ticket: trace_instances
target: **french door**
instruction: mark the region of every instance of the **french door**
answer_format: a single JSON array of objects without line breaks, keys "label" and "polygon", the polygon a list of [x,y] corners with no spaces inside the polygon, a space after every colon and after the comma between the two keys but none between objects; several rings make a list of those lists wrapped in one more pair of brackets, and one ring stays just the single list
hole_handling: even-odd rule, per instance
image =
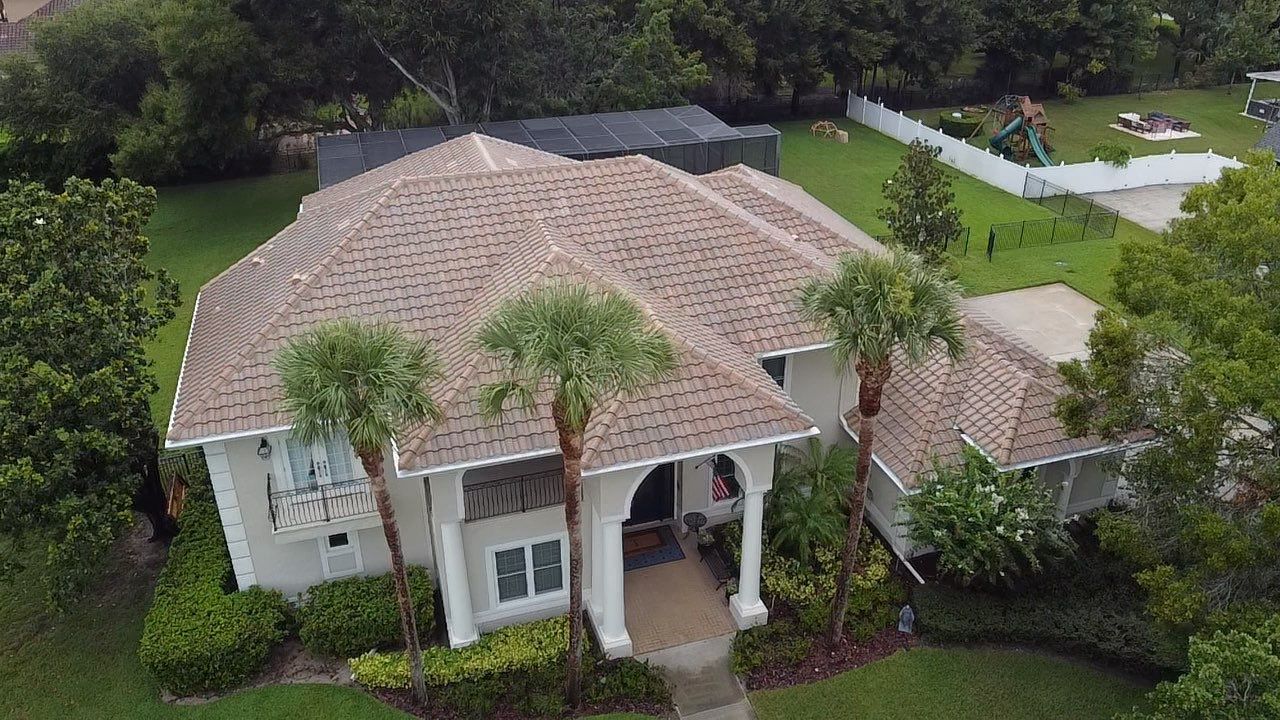
[{"label": "french door", "polygon": [[364,477],[364,472],[345,437],[336,435],[314,443],[303,443],[292,437],[286,439],[285,475],[291,483],[290,490],[317,489],[321,486],[348,482]]}]

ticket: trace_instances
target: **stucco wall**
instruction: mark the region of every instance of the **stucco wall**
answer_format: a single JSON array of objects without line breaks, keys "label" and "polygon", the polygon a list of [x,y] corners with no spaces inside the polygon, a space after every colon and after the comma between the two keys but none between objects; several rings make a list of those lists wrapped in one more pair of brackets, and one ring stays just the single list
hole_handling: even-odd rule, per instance
[{"label": "stucco wall", "polygon": [[[1108,458],[1114,456],[1101,456],[1081,459],[1079,471],[1073,483],[1066,509],[1068,514],[1083,512],[1106,505],[1114,496],[1116,491],[1116,477],[1112,468],[1108,467]],[[1061,485],[1070,471],[1070,461],[1064,460],[1042,466],[1040,470],[1040,478],[1054,493],[1054,497],[1058,499]]]},{"label": "stucco wall", "polygon": [[[486,629],[485,620],[497,611],[506,614],[516,604],[500,610],[495,597],[491,597],[489,559],[492,548],[533,538],[540,538],[565,533],[564,505],[557,505],[529,512],[504,515],[484,520],[463,523],[462,530],[468,579],[473,608],[482,631]],[[564,603],[555,603],[548,612],[548,616],[567,607]],[[590,542],[584,529],[584,548]],[[535,608],[532,613],[539,614]],[[584,577],[590,576],[584,571]]]},{"label": "stucco wall", "polygon": [[[844,430],[840,421],[841,413],[856,406],[856,377],[851,374],[844,374],[837,372],[829,349],[823,348],[794,354],[788,357],[787,380],[791,397],[815,422],[821,433],[824,444],[852,444],[852,440]],[[793,444],[805,444],[804,439]]]},{"label": "stucco wall", "polygon": [[[226,453],[257,582],[264,587],[278,590],[291,597],[324,580],[318,537],[324,533],[357,532],[364,574],[378,574],[389,571],[389,552],[377,516],[354,521],[340,521],[305,530],[274,533],[268,511],[266,473],[276,474],[273,462],[261,460],[257,454],[260,437],[225,442]],[[421,479],[405,480],[389,478],[389,488],[396,511],[406,559],[409,563],[433,566],[428,538],[423,485]],[[273,452],[282,452],[282,443],[273,440]],[[386,468],[393,467],[388,456]]]}]

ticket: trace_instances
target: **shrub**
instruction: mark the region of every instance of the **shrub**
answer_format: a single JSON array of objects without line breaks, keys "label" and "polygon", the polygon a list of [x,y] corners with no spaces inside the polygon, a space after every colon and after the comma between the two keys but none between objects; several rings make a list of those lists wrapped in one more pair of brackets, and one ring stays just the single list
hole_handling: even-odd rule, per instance
[{"label": "shrub", "polygon": [[460,718],[482,720],[492,716],[494,710],[504,694],[504,685],[497,677],[487,677],[448,684],[438,689],[441,703],[453,710]]},{"label": "shrub", "polygon": [[909,537],[919,547],[933,546],[939,551],[938,566],[940,572],[966,585],[976,580],[993,584],[1009,584],[1025,573],[1039,572],[1045,559],[1064,557],[1071,553],[1073,544],[1057,515],[1057,508],[1046,488],[1030,473],[1000,473],[989,459],[975,449],[966,447],[963,462],[957,467],[943,467],[935,463],[933,473],[922,481],[919,492],[904,499],[904,507],[910,514],[906,525]]},{"label": "shrub", "polygon": [[[308,590],[308,599],[298,613],[300,639],[307,649],[320,655],[347,658],[368,650],[404,644],[400,616],[391,573],[375,577],[352,577],[315,585]],[[430,636],[434,621],[434,587],[426,568],[411,566],[408,571],[410,589],[420,637],[424,639]]]},{"label": "shrub", "polygon": [[1088,153],[1093,157],[1117,168],[1122,168],[1128,165],[1132,158],[1132,152],[1130,147],[1122,143],[1104,140],[1091,147]]},{"label": "shrub", "polygon": [[1034,645],[1122,665],[1160,671],[1178,669],[1182,663],[1181,651],[1151,626],[1137,603],[1119,594],[1090,589],[1077,592],[1050,592],[1004,597],[973,591],[930,585],[916,590],[913,598],[920,632],[931,640],[939,642],[1003,642]]},{"label": "shrub", "polygon": [[1086,93],[1084,89],[1078,86],[1068,82],[1058,82],[1057,87],[1058,96],[1067,104],[1072,104],[1084,97]]},{"label": "shrub", "polygon": [[179,695],[222,689],[244,682],[263,667],[273,647],[285,637],[289,610],[281,593],[255,588],[239,593],[227,593],[234,576],[207,477],[192,479],[180,524],[181,531],[171,547],[169,558],[157,581],[154,600],[145,620],[138,655],[144,667],[162,686]]},{"label": "shrub", "polygon": [[956,117],[952,111],[941,111],[939,115],[939,125],[942,132],[952,137],[966,139],[974,135],[983,122],[982,118],[978,116],[962,113],[960,117]]},{"label": "shrub", "polygon": [[631,658],[596,663],[584,687],[585,698],[592,703],[623,700],[667,707],[671,701],[670,691],[661,673],[647,661],[639,661]]},{"label": "shrub", "polygon": [[[510,672],[530,671],[551,663],[559,662],[567,645],[568,627],[566,617],[558,617],[527,624],[509,626],[484,635],[474,645],[457,649],[435,647],[423,649],[424,678],[428,685],[436,686],[491,677]],[[408,656],[403,652],[382,653],[371,651],[350,660],[353,680],[372,688],[409,688]]]},{"label": "shrub", "polygon": [[730,664],[733,672],[740,675],[746,675],[758,669],[773,665],[795,666],[808,656],[812,643],[807,630],[787,620],[781,620],[765,625],[748,629],[737,634],[732,642]]}]

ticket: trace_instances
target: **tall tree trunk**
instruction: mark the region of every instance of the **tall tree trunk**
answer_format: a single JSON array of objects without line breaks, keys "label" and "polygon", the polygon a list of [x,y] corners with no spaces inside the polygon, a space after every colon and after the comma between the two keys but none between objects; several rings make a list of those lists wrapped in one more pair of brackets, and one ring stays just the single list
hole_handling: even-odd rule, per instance
[{"label": "tall tree trunk", "polygon": [[798,115],[800,110],[800,104],[801,96],[799,87],[793,85],[790,102],[790,111],[792,116]]},{"label": "tall tree trunk", "polygon": [[871,365],[859,360],[856,367],[859,380],[859,420],[858,439],[859,449],[855,474],[855,482],[850,492],[848,507],[849,515],[846,535],[841,554],[841,567],[836,579],[836,586],[828,632],[828,641],[832,646],[841,643],[849,600],[849,588],[857,559],[873,450],[876,416],[880,413],[883,387],[890,377],[891,367],[887,361],[879,365]]},{"label": "tall tree trunk", "polygon": [[136,491],[133,501],[134,509],[146,515],[152,528],[151,541],[168,541],[177,534],[177,526],[168,515],[167,498],[161,479],[159,465],[159,435],[153,431],[134,461],[135,468],[142,478],[142,482]]},{"label": "tall tree trunk", "polygon": [[[870,90],[874,93],[875,88],[878,74],[880,66],[878,64],[873,67],[869,84]],[[872,98],[868,96],[867,100],[872,100]]]},{"label": "tall tree trunk", "polygon": [[582,587],[582,568],[583,560],[581,524],[581,462],[583,449],[584,433],[570,427],[563,410],[558,404],[553,403],[553,417],[557,430],[563,465],[563,479],[565,499],[565,519],[569,540],[569,641],[566,663],[565,694],[567,703],[572,709],[580,705],[581,689],[583,632]]},{"label": "tall tree trunk", "polygon": [[359,452],[362,465],[370,481],[389,551],[395,592],[406,650],[409,654],[412,693],[419,703],[426,700],[422,653],[407,575],[401,539],[384,473],[384,458],[382,449]]}]

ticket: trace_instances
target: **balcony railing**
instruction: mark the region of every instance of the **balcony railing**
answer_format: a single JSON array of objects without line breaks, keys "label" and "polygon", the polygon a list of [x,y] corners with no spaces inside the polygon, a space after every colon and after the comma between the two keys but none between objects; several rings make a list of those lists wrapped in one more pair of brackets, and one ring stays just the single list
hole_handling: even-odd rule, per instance
[{"label": "balcony railing", "polygon": [[364,479],[328,484],[321,484],[315,487],[276,491],[272,490],[272,477],[268,473],[267,482],[270,517],[275,531],[343,519],[376,512],[377,508],[368,479]]},{"label": "balcony railing", "polygon": [[564,490],[561,470],[545,472],[467,485],[463,487],[465,517],[468,521],[485,519],[506,514],[519,513],[564,503]]}]

